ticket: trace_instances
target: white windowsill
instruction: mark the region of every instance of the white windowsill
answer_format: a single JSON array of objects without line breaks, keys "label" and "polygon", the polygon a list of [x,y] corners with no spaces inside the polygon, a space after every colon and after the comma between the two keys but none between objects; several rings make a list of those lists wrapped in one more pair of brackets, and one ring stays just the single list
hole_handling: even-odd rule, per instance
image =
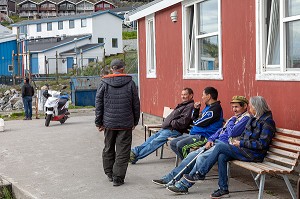
[{"label": "white windowsill", "polygon": [[274,81],[300,81],[300,73],[295,73],[296,72],[292,73],[268,73],[256,74],[256,80]]},{"label": "white windowsill", "polygon": [[183,79],[204,79],[219,80],[223,80],[223,76],[220,74],[185,74],[183,77]]},{"label": "white windowsill", "polygon": [[156,78],[157,77],[155,73],[147,73],[146,78]]}]

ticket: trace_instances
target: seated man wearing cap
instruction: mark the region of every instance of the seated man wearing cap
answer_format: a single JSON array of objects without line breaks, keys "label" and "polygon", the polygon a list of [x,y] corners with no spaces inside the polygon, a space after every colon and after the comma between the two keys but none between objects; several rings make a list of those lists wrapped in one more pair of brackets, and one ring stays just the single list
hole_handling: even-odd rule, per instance
[{"label": "seated man wearing cap", "polygon": [[[161,178],[157,180],[153,180],[153,183],[160,185],[165,185],[173,180],[178,180],[185,174],[192,172],[200,166],[201,164],[212,152],[216,143],[221,142],[228,143],[230,139],[236,137],[240,136],[244,129],[250,117],[249,113],[247,112],[248,104],[248,100],[243,96],[233,96],[231,103],[231,107],[234,114],[226,123],[223,128],[221,128],[214,134],[208,138],[208,141],[205,146],[202,147],[197,150],[192,152],[180,163],[178,167],[174,168],[171,172]],[[204,149],[206,150],[202,154],[198,156],[196,161],[191,163],[180,175],[176,176],[180,172]],[[183,191],[179,190],[178,193],[186,193]],[[176,179],[174,179],[175,175]]]}]

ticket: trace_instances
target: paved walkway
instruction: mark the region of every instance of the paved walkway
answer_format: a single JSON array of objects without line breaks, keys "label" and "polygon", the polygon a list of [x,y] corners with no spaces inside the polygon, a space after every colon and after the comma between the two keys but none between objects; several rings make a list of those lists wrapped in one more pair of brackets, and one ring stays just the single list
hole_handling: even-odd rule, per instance
[{"label": "paved walkway", "polygon": [[[136,165],[129,165],[127,176],[124,185],[119,187],[113,187],[104,174],[102,167],[101,153],[103,146],[103,134],[99,133],[94,126],[94,120],[93,111],[88,114],[74,114],[65,124],[61,125],[57,122],[51,122],[49,127],[44,127],[44,119],[35,119],[31,121],[9,121],[5,123],[6,127],[5,132],[0,132],[0,175],[9,181],[13,183],[15,192],[19,198],[62,199],[96,199],[100,198],[115,199],[162,199],[176,196],[161,187],[154,185],[150,180],[159,178],[170,170],[174,165],[174,154],[165,149],[165,156],[170,158],[160,159],[153,154],[143,160],[139,161]],[[216,189],[217,185],[217,179],[197,183],[190,191],[190,194],[176,197],[177,198],[208,198],[212,191]],[[265,198],[269,199],[278,198],[290,198],[284,184],[280,185],[281,195],[275,191],[269,191],[272,195],[264,193]],[[241,182],[234,178],[230,180],[230,191],[251,189],[252,187]],[[257,197],[257,191],[238,193],[240,192],[231,193],[231,198],[235,199],[247,198],[251,199]],[[138,126],[134,133],[134,145],[140,144],[144,141],[142,127]],[[253,181],[250,178],[243,181]],[[212,172],[216,174],[216,170]],[[267,185],[265,189],[269,189]]]}]

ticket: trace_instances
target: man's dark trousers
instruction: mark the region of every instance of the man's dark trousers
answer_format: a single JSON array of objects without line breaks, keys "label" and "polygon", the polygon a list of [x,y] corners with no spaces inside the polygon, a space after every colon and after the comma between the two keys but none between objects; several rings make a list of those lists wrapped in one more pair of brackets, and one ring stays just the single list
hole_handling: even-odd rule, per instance
[{"label": "man's dark trousers", "polygon": [[119,130],[105,129],[104,134],[105,138],[104,142],[105,146],[103,150],[102,156],[103,160],[103,167],[106,175],[111,175],[115,178],[120,178],[124,180],[126,173],[130,157],[130,153],[132,141],[132,129],[124,130]]}]

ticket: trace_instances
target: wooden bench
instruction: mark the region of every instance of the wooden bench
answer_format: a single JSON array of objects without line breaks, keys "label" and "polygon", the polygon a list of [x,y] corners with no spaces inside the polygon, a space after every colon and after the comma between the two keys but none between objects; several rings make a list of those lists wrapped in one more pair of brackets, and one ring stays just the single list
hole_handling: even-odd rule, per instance
[{"label": "wooden bench", "polygon": [[[148,133],[148,137],[150,137],[152,132],[156,132],[160,130],[162,125],[161,123],[149,124],[145,124],[144,121],[144,113],[142,113],[142,125],[144,128],[145,138],[145,142],[147,138],[147,131]],[[162,116],[162,121],[164,121],[164,120],[173,110],[172,108],[168,107],[164,107],[164,108]]]},{"label": "wooden bench", "polygon": [[[142,112],[142,126],[144,126],[144,130],[145,142],[147,138],[147,133],[149,138],[153,132],[154,133],[158,132],[161,128],[162,124],[161,123],[151,124],[145,124],[144,121],[144,117]],[[164,107],[164,108],[162,116],[162,121],[164,121],[164,119],[175,109],[173,109],[169,107]],[[160,159],[164,158],[163,157],[163,153],[164,145],[162,145],[161,150]],[[156,157],[158,152],[156,149]]]},{"label": "wooden bench", "polygon": [[[287,174],[291,174],[294,170],[298,163],[300,151],[300,131],[296,131],[278,128],[277,127],[277,131],[273,139],[266,157],[262,163],[247,162],[236,160],[228,162],[229,164],[236,165],[244,168],[250,170],[253,178],[259,190],[258,199],[263,199],[263,194],[266,174],[277,175],[282,176],[293,199],[296,199],[296,195],[293,189],[287,176]],[[231,172],[228,172],[229,177]],[[260,182],[258,181],[260,177]]]}]

